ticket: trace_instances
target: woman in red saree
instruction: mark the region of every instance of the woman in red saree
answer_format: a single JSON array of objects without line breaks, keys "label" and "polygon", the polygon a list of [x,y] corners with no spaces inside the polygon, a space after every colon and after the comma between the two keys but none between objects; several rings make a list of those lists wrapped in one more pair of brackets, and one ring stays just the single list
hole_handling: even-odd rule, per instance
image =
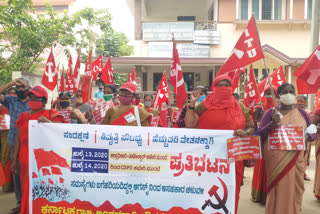
[{"label": "woman in red saree", "polygon": [[316,164],[315,170],[314,189],[314,193],[317,200],[320,200],[320,109],[317,109],[314,113],[312,119],[313,125],[314,123],[317,127],[318,131],[318,137],[315,142],[315,146]]},{"label": "woman in red saree", "polygon": [[[255,167],[254,167],[252,184],[251,193],[251,200],[254,202],[260,202],[265,205],[267,192],[266,191],[266,179],[265,162],[263,158],[258,160],[257,161]],[[254,116],[254,122],[257,127],[258,122],[259,123],[260,123],[264,113],[269,109],[274,108],[274,101],[272,95],[272,90],[268,87],[267,87],[264,92],[265,98],[266,99],[262,106],[262,107],[255,109]],[[275,95],[277,90],[277,89],[274,85],[273,88]]]},{"label": "woman in red saree", "polygon": [[260,126],[256,132],[261,138],[263,150],[263,156],[265,160],[265,164],[267,176],[266,182],[267,184],[267,196],[265,214],[281,214],[285,213],[296,214],[301,214],[302,200],[304,189],[304,158],[305,152],[297,150],[280,150],[268,151],[268,134],[275,128],[282,125],[286,126],[290,125],[297,126],[302,126],[305,128],[307,133],[305,142],[316,139],[316,129],[314,133],[308,132],[309,128],[313,126],[307,113],[301,109],[295,107],[295,90],[294,86],[288,83],[284,83],[278,88],[277,92],[280,103],[276,111],[273,109],[269,109],[263,116]]},{"label": "woman in red saree", "polygon": [[[239,136],[243,136],[253,134],[254,130],[254,125],[250,113],[250,109],[246,108],[243,104],[237,102],[232,93],[231,79],[225,75],[221,75],[216,77],[213,83],[213,92],[203,101],[195,107],[195,102],[200,98],[201,88],[192,93],[185,119],[185,124],[187,128],[213,129],[228,130],[234,130],[234,135]],[[244,171],[244,162],[242,161],[236,163],[236,185],[235,212],[237,213],[241,183],[243,179]]]},{"label": "woman in red saree", "polygon": [[45,104],[47,103],[48,95],[44,88],[37,86],[26,93],[26,95],[30,97],[28,104],[31,110],[28,112],[23,112],[19,117],[16,122],[16,127],[18,127],[16,140],[14,148],[13,159],[11,166],[11,171],[16,174],[16,162],[19,156],[20,165],[21,185],[22,189],[21,208],[20,213],[23,214],[29,213],[29,194],[28,163],[28,126],[30,120],[38,120],[41,122],[52,122],[50,121],[59,122],[64,122],[63,117],[58,114],[55,110],[45,110]]}]

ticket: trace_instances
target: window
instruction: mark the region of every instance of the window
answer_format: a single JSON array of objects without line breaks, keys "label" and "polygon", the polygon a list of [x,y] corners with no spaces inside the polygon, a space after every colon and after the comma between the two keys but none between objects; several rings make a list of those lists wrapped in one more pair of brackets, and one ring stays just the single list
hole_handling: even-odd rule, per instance
[{"label": "window", "polygon": [[271,10],[272,12],[272,0],[262,0],[262,20],[271,20],[272,15]]},{"label": "window", "polygon": [[252,13],[254,13],[255,17],[255,19],[259,19],[260,15],[259,17],[260,13],[259,8],[259,2],[260,4],[259,0],[254,1],[256,0],[252,1]]},{"label": "window", "polygon": [[241,20],[248,20],[248,0],[241,0]]},{"label": "window", "polygon": [[258,81],[259,71],[259,69],[253,69],[254,73],[254,74],[256,81]]},{"label": "window", "polygon": [[282,0],[274,0],[274,20],[281,20],[281,12],[282,4]]},{"label": "window", "polygon": [[183,72],[183,76],[187,92],[188,91],[193,91],[194,89],[194,73],[188,72]]},{"label": "window", "polygon": [[[281,20],[282,18],[282,7],[286,5],[281,4],[283,0],[239,0],[240,4],[240,19],[243,20],[248,20],[249,16],[251,16],[251,12],[255,16],[256,20]],[[248,10],[250,9],[251,11]]]}]

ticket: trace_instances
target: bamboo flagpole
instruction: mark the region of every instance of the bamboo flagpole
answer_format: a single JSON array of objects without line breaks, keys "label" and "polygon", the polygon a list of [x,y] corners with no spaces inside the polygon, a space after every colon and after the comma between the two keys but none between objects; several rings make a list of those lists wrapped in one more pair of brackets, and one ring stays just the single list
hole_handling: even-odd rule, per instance
[{"label": "bamboo flagpole", "polygon": [[[267,80],[269,83],[270,88],[273,89],[271,80],[269,70],[268,72],[265,59],[265,55],[263,59],[264,63],[264,66],[266,70],[267,74],[267,79],[269,80]],[[261,43],[259,31],[257,27],[255,17],[253,13],[252,17],[253,15],[253,18],[257,31],[259,39],[260,47],[261,45]],[[276,101],[276,98],[274,90],[270,90],[272,91],[272,96],[274,104],[275,108],[277,103]],[[261,102],[261,96],[260,98],[260,104]],[[275,109],[277,112],[276,108]]]}]

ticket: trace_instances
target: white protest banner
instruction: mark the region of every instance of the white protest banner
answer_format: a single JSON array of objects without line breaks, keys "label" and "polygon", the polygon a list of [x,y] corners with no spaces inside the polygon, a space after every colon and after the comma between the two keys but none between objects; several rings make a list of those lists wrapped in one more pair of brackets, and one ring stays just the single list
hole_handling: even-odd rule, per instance
[{"label": "white protest banner", "polygon": [[132,214],[136,213],[173,213],[196,214],[204,213],[225,214],[234,213],[235,197],[235,164],[227,162],[227,139],[232,137],[233,131],[219,130],[176,129],[168,128],[139,127],[96,125],[41,123],[30,121],[29,128],[29,149],[30,213],[91,213],[95,214],[112,213]]},{"label": "white protest banner", "polygon": [[6,114],[1,114],[0,117],[0,130],[9,130],[10,126],[10,115]]}]

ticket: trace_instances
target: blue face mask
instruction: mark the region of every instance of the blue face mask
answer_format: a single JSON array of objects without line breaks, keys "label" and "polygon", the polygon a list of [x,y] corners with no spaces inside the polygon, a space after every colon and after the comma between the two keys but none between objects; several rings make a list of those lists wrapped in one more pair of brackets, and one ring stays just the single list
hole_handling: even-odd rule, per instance
[{"label": "blue face mask", "polygon": [[207,96],[203,95],[202,96],[201,95],[197,101],[198,102],[202,102],[206,97]]}]

